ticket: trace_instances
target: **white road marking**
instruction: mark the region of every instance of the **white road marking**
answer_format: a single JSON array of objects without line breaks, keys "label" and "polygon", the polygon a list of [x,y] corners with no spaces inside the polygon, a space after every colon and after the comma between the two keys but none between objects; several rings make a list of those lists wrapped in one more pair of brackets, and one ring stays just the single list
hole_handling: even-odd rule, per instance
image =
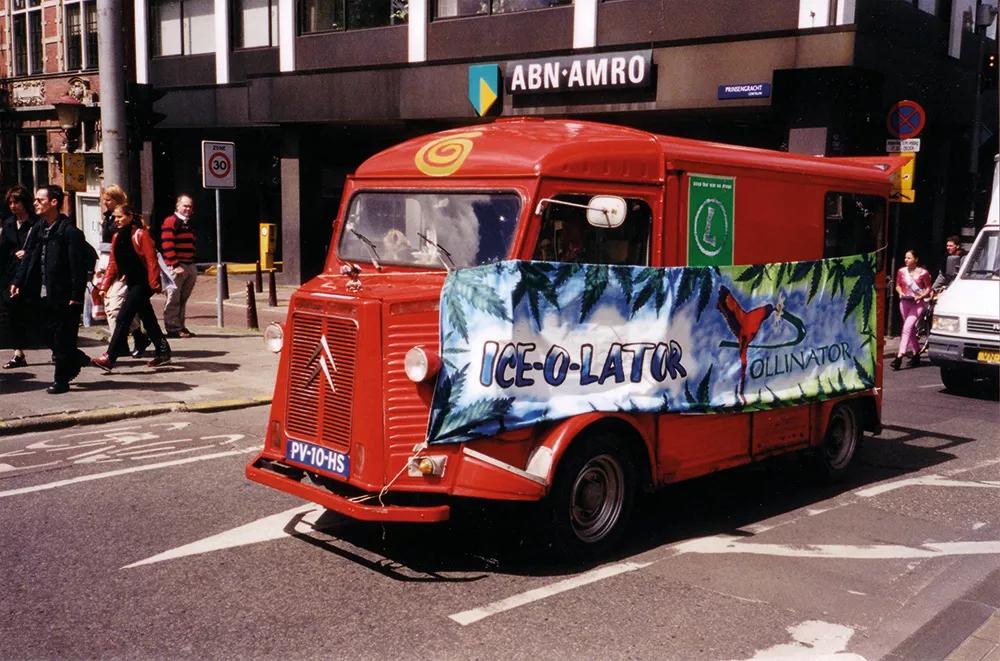
[{"label": "white road marking", "polygon": [[855,631],[851,627],[815,620],[811,620],[791,626],[786,629],[791,636],[794,642],[776,645],[756,652],[751,659],[820,659],[832,661],[865,661],[864,657],[846,651],[847,646]]},{"label": "white road marking", "polygon": [[648,562],[644,563],[626,562],[598,568],[570,578],[497,601],[480,608],[463,611],[449,616],[454,621],[464,626],[471,624],[490,616],[573,589],[608,578],[647,567],[652,563]]},{"label": "white road marking", "polygon": [[833,559],[857,559],[861,560],[927,558],[962,555],[985,555],[1000,554],[1000,540],[986,541],[927,543],[917,547],[888,544],[884,545],[798,544],[775,544],[744,542],[740,538],[721,535],[681,542],[672,548],[678,553],[765,555],[783,557]]},{"label": "white road marking", "polygon": [[972,529],[974,530],[978,530],[987,525],[987,523],[985,522],[977,522],[973,524]]},{"label": "white road marking", "polygon": [[82,476],[43,484],[2,491],[0,491],[0,498],[20,495],[59,488],[85,482],[113,477],[121,475],[152,470],[186,464],[194,462],[248,453],[256,452],[260,449],[255,447],[216,453],[194,457],[138,466]]},{"label": "white road marking", "polygon": [[284,530],[291,519],[300,514],[304,515],[295,527],[295,532],[308,532],[312,530],[312,525],[326,509],[312,503],[272,515],[247,524],[158,554],[122,567],[122,570],[178,558],[283,538],[290,534]]},{"label": "white road marking", "polygon": [[1000,488],[1000,481],[983,481],[953,480],[934,474],[925,476],[904,479],[871,487],[854,492],[857,497],[868,498],[877,496],[890,491],[911,486],[959,487],[976,488]]}]

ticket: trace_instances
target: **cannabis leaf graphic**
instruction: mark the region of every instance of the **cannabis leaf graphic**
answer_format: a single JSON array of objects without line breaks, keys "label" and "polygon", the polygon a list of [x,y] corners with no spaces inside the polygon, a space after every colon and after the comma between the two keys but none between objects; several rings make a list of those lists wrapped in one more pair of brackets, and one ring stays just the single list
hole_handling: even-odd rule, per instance
[{"label": "cannabis leaf graphic", "polygon": [[604,265],[585,265],[584,288],[582,298],[580,316],[579,322],[583,322],[592,311],[594,307],[599,301],[605,290],[608,284],[608,268]]},{"label": "cannabis leaf graphic", "polygon": [[848,298],[844,314],[843,321],[847,320],[855,309],[860,305],[862,309],[862,327],[865,332],[870,328],[870,314],[874,304],[875,288],[875,264],[873,255],[869,253],[858,258],[847,270],[846,276],[857,278]]},{"label": "cannabis leaf graphic", "polygon": [[544,297],[555,308],[559,308],[555,282],[551,279],[552,266],[538,262],[519,262],[518,267],[520,278],[512,293],[513,308],[517,308],[523,298],[527,296],[532,319],[537,330],[541,331],[540,297]]}]

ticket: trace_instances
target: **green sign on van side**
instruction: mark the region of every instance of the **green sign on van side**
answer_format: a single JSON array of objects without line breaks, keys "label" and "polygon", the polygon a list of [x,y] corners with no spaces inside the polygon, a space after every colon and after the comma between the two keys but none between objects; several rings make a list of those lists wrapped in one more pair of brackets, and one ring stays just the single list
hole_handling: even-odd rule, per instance
[{"label": "green sign on van side", "polygon": [[691,174],[688,180],[688,235],[687,266],[720,266],[733,264],[734,236],[734,200],[735,178],[718,176]]}]

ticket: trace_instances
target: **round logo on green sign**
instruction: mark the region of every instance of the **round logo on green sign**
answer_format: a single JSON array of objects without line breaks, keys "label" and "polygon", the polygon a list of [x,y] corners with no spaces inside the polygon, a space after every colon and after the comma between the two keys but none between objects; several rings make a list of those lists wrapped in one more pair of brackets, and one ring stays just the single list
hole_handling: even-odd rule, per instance
[{"label": "round logo on green sign", "polygon": [[724,205],[718,200],[714,198],[708,198],[702,202],[695,213],[694,226],[694,238],[699,251],[706,256],[717,256],[726,244],[730,233],[730,222]]}]

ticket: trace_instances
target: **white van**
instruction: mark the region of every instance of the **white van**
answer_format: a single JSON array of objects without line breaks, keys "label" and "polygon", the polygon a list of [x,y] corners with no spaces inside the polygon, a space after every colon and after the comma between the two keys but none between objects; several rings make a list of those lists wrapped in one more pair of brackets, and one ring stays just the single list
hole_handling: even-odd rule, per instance
[{"label": "white van", "polygon": [[990,206],[986,223],[976,238],[955,279],[940,296],[935,307],[928,349],[931,361],[940,367],[942,382],[948,390],[959,390],[969,385],[975,376],[985,376],[992,380],[995,388],[1000,380],[1000,216],[1000,205],[998,201],[998,180],[1000,173],[995,167]]}]

